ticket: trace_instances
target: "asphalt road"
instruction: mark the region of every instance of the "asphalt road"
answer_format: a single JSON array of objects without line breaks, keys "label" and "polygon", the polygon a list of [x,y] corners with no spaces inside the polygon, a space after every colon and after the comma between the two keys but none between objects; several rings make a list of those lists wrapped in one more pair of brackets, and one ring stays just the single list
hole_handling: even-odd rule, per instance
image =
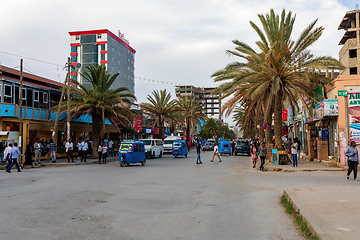
[{"label": "asphalt road", "polygon": [[263,172],[251,167],[250,156],[222,156],[223,162],[210,163],[211,152],[202,153],[203,164],[199,165],[195,164],[196,155],[193,149],[187,158],[174,158],[170,155],[148,161],[145,166],[136,165],[120,168],[118,162],[111,162],[106,165],[93,164],[59,168],[44,168],[23,170],[20,174],[13,170],[11,174],[0,171],[1,200],[0,223],[0,239],[32,239],[36,240],[49,239],[137,239],[192,239],[196,240],[243,239],[301,239],[292,221],[284,212],[279,200],[284,188],[293,186],[324,185],[338,184],[344,181],[344,173],[334,172],[295,172],[291,173]]}]

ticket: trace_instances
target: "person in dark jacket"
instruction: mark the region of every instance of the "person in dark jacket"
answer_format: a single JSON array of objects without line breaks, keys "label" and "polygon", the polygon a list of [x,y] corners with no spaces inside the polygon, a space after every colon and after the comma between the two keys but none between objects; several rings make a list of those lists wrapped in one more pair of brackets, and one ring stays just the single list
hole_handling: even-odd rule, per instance
[{"label": "person in dark jacket", "polygon": [[356,146],[356,142],[355,141],[351,141],[350,145],[345,151],[345,155],[347,156],[348,162],[348,171],[346,179],[347,178],[348,180],[351,173],[353,169],[354,171],[354,180],[358,181],[357,176],[357,166],[359,163],[359,159],[358,150]]},{"label": "person in dark jacket", "polygon": [[25,160],[24,165],[32,165],[32,152],[30,146],[31,145],[26,145],[25,156]]}]

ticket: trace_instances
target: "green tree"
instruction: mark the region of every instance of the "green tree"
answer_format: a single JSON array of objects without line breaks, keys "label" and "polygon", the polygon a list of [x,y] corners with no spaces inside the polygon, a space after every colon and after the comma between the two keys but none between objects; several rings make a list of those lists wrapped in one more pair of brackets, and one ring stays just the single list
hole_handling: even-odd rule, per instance
[{"label": "green tree", "polygon": [[315,69],[344,69],[339,61],[331,57],[326,56],[316,57],[307,49],[316,42],[324,31],[324,27],[315,27],[317,20],[313,21],[300,35],[295,42],[291,37],[295,20],[295,16],[290,12],[286,13],[284,9],[280,16],[275,14],[272,9],[269,14],[264,15],[258,14],[263,30],[250,20],[250,24],[258,35],[259,39],[256,44],[259,49],[258,52],[245,43],[235,40],[233,42],[236,46],[234,51],[228,50],[227,54],[239,57],[245,62],[235,62],[230,64],[222,70],[215,72],[212,76],[217,81],[232,80],[221,85],[216,91],[224,93],[223,98],[232,96],[225,107],[232,111],[237,104],[252,101],[258,101],[263,103],[262,105],[269,109],[273,107],[272,111],[267,111],[266,117],[267,121],[274,112],[274,129],[276,144],[281,148],[281,136],[283,103],[286,98],[292,107],[297,106],[297,99],[300,99],[304,103],[303,97],[306,96],[311,99],[314,88],[331,83],[331,79],[319,74]]},{"label": "green tree", "polygon": [[178,110],[176,106],[176,100],[171,100],[171,94],[167,93],[166,89],[160,91],[156,90],[152,91],[152,96],[150,95],[147,96],[147,101],[148,99],[149,103],[141,103],[140,106],[142,109],[148,112],[156,119],[156,123],[158,123],[159,127],[159,134],[160,138],[163,138],[163,130],[165,121],[172,115],[172,113]]},{"label": "green tree", "polygon": [[[105,65],[88,65],[86,67],[87,71],[83,75],[86,80],[90,83],[91,87],[89,89],[75,80],[71,81],[79,87],[77,88],[71,88],[70,109],[71,119],[76,119],[83,115],[89,115],[92,119],[92,130],[94,146],[97,146],[105,131],[105,121],[108,120],[114,125],[126,126],[131,124],[132,119],[136,113],[130,109],[132,101],[136,99],[134,95],[130,92],[128,88],[124,87],[114,89],[110,89],[119,74],[117,73],[113,75],[107,74]],[[59,112],[66,112],[67,108],[67,102],[63,102]],[[94,157],[96,154],[96,147],[94,147],[92,151]],[[56,111],[57,105],[51,110]]]},{"label": "green tree", "polygon": [[192,97],[184,96],[186,97],[182,97],[177,100],[177,105],[179,108],[178,110],[185,121],[186,123],[186,137],[187,135],[186,141],[189,142],[190,140],[190,131],[191,127],[196,125],[197,124],[201,124],[199,120],[201,119],[205,119],[206,115],[203,111],[203,109],[201,105],[195,98],[196,97]]}]

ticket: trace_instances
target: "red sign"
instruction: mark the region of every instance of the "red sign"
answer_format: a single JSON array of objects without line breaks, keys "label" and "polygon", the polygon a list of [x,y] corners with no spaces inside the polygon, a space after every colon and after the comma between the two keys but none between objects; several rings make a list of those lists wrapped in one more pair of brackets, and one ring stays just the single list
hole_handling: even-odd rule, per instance
[{"label": "red sign", "polygon": [[159,128],[153,128],[153,134],[159,134]]},{"label": "red sign", "polygon": [[263,125],[262,123],[262,127],[265,131],[268,127],[268,126],[265,122]]},{"label": "red sign", "polygon": [[282,121],[287,121],[288,117],[288,110],[283,110],[282,115]]},{"label": "red sign", "polygon": [[142,115],[137,115],[134,120],[133,127],[138,133],[142,131]]}]

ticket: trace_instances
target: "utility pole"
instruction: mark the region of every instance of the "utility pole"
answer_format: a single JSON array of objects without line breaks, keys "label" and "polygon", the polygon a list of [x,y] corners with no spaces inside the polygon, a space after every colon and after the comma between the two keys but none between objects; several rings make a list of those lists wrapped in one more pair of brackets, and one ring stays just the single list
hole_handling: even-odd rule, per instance
[{"label": "utility pole", "polygon": [[[22,152],[23,138],[22,140],[23,133],[22,135],[23,128],[22,119],[23,95],[23,59],[20,59],[20,93],[19,92],[20,98],[20,109],[19,126],[19,148],[20,152]],[[19,162],[22,163],[22,161]]]},{"label": "utility pole", "polygon": [[68,57],[68,63],[67,68],[68,66],[68,72],[67,77],[68,77],[67,81],[68,79],[67,97],[67,141],[69,141],[70,137],[70,57]]}]

